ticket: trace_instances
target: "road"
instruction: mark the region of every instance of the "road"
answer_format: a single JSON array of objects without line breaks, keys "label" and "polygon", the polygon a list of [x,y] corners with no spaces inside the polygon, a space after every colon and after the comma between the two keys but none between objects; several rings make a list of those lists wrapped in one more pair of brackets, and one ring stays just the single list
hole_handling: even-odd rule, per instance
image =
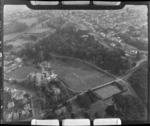
[{"label": "road", "polygon": [[135,64],[137,65],[128,71],[123,75],[118,78],[119,79],[123,78],[122,79],[129,77],[134,71],[135,71],[140,67],[143,62],[147,61],[147,57],[144,55],[143,59],[142,59]]}]

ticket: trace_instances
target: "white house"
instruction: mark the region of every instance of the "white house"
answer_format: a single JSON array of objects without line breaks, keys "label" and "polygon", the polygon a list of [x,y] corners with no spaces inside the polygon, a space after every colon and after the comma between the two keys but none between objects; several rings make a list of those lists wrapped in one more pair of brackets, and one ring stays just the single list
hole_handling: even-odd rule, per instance
[{"label": "white house", "polygon": [[21,58],[16,58],[15,61],[19,63],[22,62]]},{"label": "white house", "polygon": [[66,107],[62,107],[62,108],[55,110],[55,112],[58,116],[62,114],[67,112],[67,111]]},{"label": "white house", "polygon": [[53,90],[55,95],[59,95],[61,92],[59,88],[53,87],[52,88]]},{"label": "white house", "polygon": [[14,107],[14,102],[9,102],[7,106],[9,109]]}]

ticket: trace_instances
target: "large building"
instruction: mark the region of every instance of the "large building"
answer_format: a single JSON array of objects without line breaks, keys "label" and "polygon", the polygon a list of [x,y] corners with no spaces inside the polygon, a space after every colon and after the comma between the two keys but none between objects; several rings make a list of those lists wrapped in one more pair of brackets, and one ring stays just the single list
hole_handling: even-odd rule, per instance
[{"label": "large building", "polygon": [[57,76],[58,75],[53,73],[53,71],[51,75],[48,71],[42,70],[41,74],[40,72],[34,72],[29,74],[28,77],[31,81],[35,81],[37,86],[41,86],[42,83],[47,83],[53,81],[51,80],[56,80]]}]

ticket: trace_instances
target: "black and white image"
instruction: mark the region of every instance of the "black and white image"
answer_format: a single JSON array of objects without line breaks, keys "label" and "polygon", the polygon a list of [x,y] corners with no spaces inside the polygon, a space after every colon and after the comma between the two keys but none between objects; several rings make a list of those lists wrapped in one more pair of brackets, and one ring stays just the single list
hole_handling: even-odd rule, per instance
[{"label": "black and white image", "polygon": [[4,38],[3,42],[4,56],[4,114],[3,112],[4,121],[8,122],[19,121],[30,121],[33,119],[83,119],[87,118],[92,120],[96,118],[119,118],[125,121],[142,121],[147,120],[148,74],[148,36],[147,7],[142,5],[137,6],[131,5],[126,6],[122,9],[118,10],[32,10],[23,5],[4,5]]}]

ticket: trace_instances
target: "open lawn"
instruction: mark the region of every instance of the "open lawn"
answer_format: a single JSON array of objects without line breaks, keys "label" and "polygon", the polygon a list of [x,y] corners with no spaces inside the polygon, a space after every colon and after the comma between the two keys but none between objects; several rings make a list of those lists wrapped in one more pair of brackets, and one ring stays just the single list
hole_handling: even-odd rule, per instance
[{"label": "open lawn", "polygon": [[84,63],[79,61],[67,60],[61,61],[63,60],[55,60],[51,61],[51,67],[55,74],[56,72],[60,78],[71,88],[76,91],[84,91],[88,89],[90,89],[108,82],[115,80],[116,79],[112,77],[103,72],[99,71],[101,70],[96,70],[96,69]]},{"label": "open lawn", "polygon": [[6,41],[12,41],[13,39],[13,41],[19,38],[23,33],[24,32],[18,32],[20,33],[15,33],[7,35],[4,35],[4,41],[8,40]]},{"label": "open lawn", "polygon": [[28,40],[22,39],[17,39],[14,41],[8,43],[11,44],[15,47],[17,47],[22,46],[22,48],[25,44],[29,43],[33,43],[33,44],[37,42],[35,41]]},{"label": "open lawn", "polygon": [[8,77],[13,78],[21,80],[21,79],[25,79],[29,73],[37,71],[40,71],[33,66],[24,66],[20,68],[13,71],[8,74],[5,75]]},{"label": "open lawn", "polygon": [[37,18],[26,18],[28,19],[23,19],[17,20],[22,23],[26,23],[26,25],[31,26],[33,24],[38,22]]}]

